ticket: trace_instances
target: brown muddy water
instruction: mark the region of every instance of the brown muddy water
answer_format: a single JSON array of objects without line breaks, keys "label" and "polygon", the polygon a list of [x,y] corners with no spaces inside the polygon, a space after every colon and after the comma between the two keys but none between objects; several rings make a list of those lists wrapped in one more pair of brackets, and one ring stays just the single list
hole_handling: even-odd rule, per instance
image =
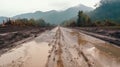
[{"label": "brown muddy water", "polygon": [[0,67],[120,67],[120,56],[118,51],[120,51],[120,48],[119,48],[115,46],[111,46],[111,44],[104,41],[82,33],[71,29],[60,27],[56,27],[56,28],[50,31],[47,31],[43,33],[39,36],[33,40],[32,41],[21,44],[21,46],[15,48],[0,56]]},{"label": "brown muddy water", "polygon": [[49,47],[47,42],[38,43],[34,41],[30,41],[32,42],[29,42],[21,45],[24,45],[19,48],[17,48],[13,49],[5,54],[3,54],[0,58],[0,67],[45,67],[46,59],[47,61],[48,52],[50,48],[51,47]]},{"label": "brown muddy water", "polygon": [[0,56],[0,67],[45,67],[48,57],[49,51],[51,48],[52,47],[48,46],[48,44],[52,39],[53,35],[54,37],[54,32],[55,32],[57,28],[54,29],[50,31],[47,31],[43,33],[39,36],[33,40],[32,41],[21,44],[21,46],[19,46],[7,52]]}]

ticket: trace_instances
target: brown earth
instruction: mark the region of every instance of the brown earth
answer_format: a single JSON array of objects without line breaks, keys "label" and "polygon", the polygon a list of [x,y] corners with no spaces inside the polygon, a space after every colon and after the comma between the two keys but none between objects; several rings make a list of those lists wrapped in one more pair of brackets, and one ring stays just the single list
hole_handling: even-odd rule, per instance
[{"label": "brown earth", "polygon": [[7,26],[3,27],[0,27],[0,55],[5,52],[6,52],[10,49],[14,48],[15,47],[20,45],[18,44],[21,44],[31,40],[32,39],[38,36],[43,32],[47,30],[53,29],[51,28],[53,27],[46,28],[48,27],[34,27],[30,26],[32,27],[28,26],[29,27],[25,26],[27,27],[22,27],[18,26],[20,27],[16,26]]},{"label": "brown earth", "polygon": [[57,27],[51,30],[52,31],[47,31],[39,35],[39,36],[32,40],[28,42],[21,44],[21,46],[19,47],[17,47],[8,52],[1,55],[0,60],[0,67],[119,67],[120,65],[120,52],[119,54],[120,48],[116,46],[115,46],[112,44],[94,37],[90,36],[76,30],[67,28],[59,27]]}]

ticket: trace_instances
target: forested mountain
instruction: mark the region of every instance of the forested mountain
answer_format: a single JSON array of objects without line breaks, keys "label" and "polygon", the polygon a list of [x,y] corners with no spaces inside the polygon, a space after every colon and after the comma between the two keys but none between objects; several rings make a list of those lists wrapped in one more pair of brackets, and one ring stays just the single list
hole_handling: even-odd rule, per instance
[{"label": "forested mountain", "polygon": [[93,9],[91,8],[83,5],[80,5],[73,7],[66,9],[68,10],[60,11],[56,11],[54,10],[46,12],[36,11],[38,12],[32,13],[23,14],[19,15],[13,17],[16,18],[29,18],[27,19],[32,18],[38,19],[41,18],[45,20],[50,23],[58,24],[65,20],[67,20],[75,16],[76,16],[78,11],[81,10],[87,12],[85,11],[90,11]]},{"label": "forested mountain", "polygon": [[68,19],[75,17],[77,14],[79,10],[81,10],[85,12],[90,12],[88,11],[94,10],[90,7],[89,7],[82,5],[77,5],[79,6],[72,7],[67,9],[63,11],[56,11],[54,10],[45,12],[39,11],[37,11],[33,13],[28,13],[17,15],[11,18],[17,19],[18,18],[25,18],[30,19],[31,18],[38,19],[42,18],[43,19],[47,22],[54,24],[58,24],[66,20],[70,20]]},{"label": "forested mountain", "polygon": [[99,7],[94,10],[95,11],[90,12],[90,15],[93,20],[103,20],[107,19],[112,20],[118,22],[120,22],[120,0],[101,0],[100,5]]}]

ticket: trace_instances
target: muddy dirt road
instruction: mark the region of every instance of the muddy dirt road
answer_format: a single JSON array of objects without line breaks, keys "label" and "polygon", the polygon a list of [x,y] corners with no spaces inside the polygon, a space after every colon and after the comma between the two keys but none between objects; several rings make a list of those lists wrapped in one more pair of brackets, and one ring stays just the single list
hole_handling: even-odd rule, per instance
[{"label": "muddy dirt road", "polygon": [[74,30],[66,28],[61,27],[57,27],[50,31],[47,31],[43,33],[39,36],[33,40],[29,42],[27,42],[23,44],[21,44],[21,46],[15,48],[0,56],[0,67],[120,67],[120,48],[115,46],[113,46],[113,44],[108,43],[99,39],[93,37],[82,33],[76,30]]}]

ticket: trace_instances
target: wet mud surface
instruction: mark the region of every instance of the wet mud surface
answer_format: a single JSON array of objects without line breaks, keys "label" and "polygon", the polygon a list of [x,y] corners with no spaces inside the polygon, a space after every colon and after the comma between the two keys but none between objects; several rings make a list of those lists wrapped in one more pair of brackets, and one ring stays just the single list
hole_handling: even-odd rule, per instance
[{"label": "wet mud surface", "polygon": [[43,33],[39,36],[33,40],[29,42],[27,42],[23,44],[22,43],[20,47],[17,47],[0,56],[0,67],[120,67],[120,52],[119,54],[120,49],[119,47],[113,46],[111,44],[101,40],[88,35],[82,33],[75,30],[70,29],[61,27],[57,27],[51,30],[52,31],[47,31]]}]

